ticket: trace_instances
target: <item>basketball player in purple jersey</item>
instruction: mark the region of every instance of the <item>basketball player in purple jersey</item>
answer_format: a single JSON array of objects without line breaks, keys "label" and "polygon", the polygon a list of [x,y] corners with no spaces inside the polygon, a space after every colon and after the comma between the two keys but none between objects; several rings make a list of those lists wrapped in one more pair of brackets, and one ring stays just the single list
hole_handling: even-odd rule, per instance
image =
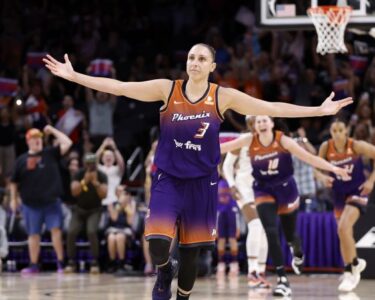
[{"label": "basketball player in purple jersey", "polygon": [[158,275],[152,294],[154,300],[171,299],[171,283],[177,264],[169,258],[169,248],[171,240],[175,234],[176,223],[178,222],[180,253],[180,268],[178,276],[178,286],[177,299],[188,299],[195,281],[197,270],[197,263],[200,247],[205,246],[213,246],[216,236],[215,226],[217,194],[217,166],[220,160],[219,129],[225,110],[230,109],[242,114],[279,116],[286,117],[298,117],[319,116],[335,114],[343,107],[353,102],[351,98],[333,101],[333,93],[318,107],[305,107],[284,103],[267,102],[250,96],[235,89],[220,87],[208,81],[209,74],[215,70],[215,49],[205,44],[195,44],[188,53],[186,70],[189,77],[187,81],[159,79],[142,82],[122,82],[112,79],[88,76],[74,71],[67,55],[64,55],[64,64],[49,55],[44,59],[47,68],[55,75],[93,89],[146,102],[163,101],[164,103],[160,110],[160,139],[156,150],[155,163],[158,168],[154,178],[148,215],[146,221],[146,235],[150,244],[150,251],[154,264],[158,266]]},{"label": "basketball player in purple jersey", "polygon": [[256,116],[255,121],[255,134],[247,133],[232,141],[221,144],[221,152],[223,153],[247,146],[253,170],[252,174],[254,178],[253,187],[257,211],[266,233],[270,252],[278,277],[278,282],[273,291],[273,296],[291,296],[291,289],[283,265],[283,257],[277,225],[277,216],[279,214],[285,237],[293,253],[292,266],[296,274],[300,275],[304,258],[300,240],[296,233],[295,227],[299,203],[299,197],[296,183],[293,177],[293,171],[292,154],[301,160],[315,167],[332,172],[344,178],[348,178],[347,171],[331,164],[319,157],[313,155],[300,146],[291,138],[286,136],[280,131],[273,131],[274,124],[272,118],[265,116]]},{"label": "basketball player in purple jersey", "polygon": [[229,275],[233,276],[237,276],[239,272],[238,259],[238,245],[237,238],[239,235],[239,210],[235,200],[231,197],[231,191],[226,180],[221,178],[218,183],[218,194],[217,217],[217,245],[218,257],[217,276],[224,276],[226,269],[226,263],[224,260],[226,249],[226,241],[228,240],[230,249],[229,266]]},{"label": "basketball player in purple jersey", "polygon": [[368,195],[373,188],[375,180],[375,168],[368,178],[365,178],[362,157],[364,157],[375,160],[375,147],[364,141],[360,141],[349,138],[345,122],[336,118],[330,127],[331,139],[322,144],[319,151],[319,155],[334,165],[341,167],[346,169],[351,177],[350,181],[346,181],[332,173],[330,177],[316,170],[317,179],[323,182],[327,186],[332,188],[334,200],[334,211],[338,226],[338,232],[342,257],[345,264],[344,275],[340,284],[337,289],[342,292],[348,292],[353,290],[358,284],[360,280],[360,273],[366,268],[366,261],[357,257],[355,242],[353,235],[353,228],[360,216],[365,212],[368,200]]}]

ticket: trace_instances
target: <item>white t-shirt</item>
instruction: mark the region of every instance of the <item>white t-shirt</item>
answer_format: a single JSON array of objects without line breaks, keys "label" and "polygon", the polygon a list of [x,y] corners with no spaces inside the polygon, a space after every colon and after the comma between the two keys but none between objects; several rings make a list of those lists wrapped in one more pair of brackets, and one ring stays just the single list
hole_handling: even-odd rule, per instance
[{"label": "white t-shirt", "polygon": [[120,184],[122,175],[120,171],[119,165],[115,165],[108,167],[104,165],[100,164],[99,163],[98,168],[98,169],[107,175],[108,182],[108,186],[107,197],[102,201],[102,205],[107,205],[113,203],[117,201],[116,190],[117,186]]}]

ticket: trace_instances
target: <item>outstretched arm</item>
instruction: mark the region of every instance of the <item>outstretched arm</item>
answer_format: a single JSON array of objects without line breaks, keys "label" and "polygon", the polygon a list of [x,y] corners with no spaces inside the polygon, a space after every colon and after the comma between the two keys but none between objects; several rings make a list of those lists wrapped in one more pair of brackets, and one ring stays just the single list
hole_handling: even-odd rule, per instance
[{"label": "outstretched arm", "polygon": [[345,180],[349,180],[350,178],[346,170],[333,165],[322,158],[314,155],[310,153],[303,148],[298,145],[298,143],[291,138],[283,136],[281,140],[282,146],[298,158],[308,164],[314,167],[331,172],[335,173],[336,175],[340,176]]},{"label": "outstretched arm", "polygon": [[141,82],[122,82],[111,78],[95,77],[82,74],[74,71],[67,54],[64,55],[65,62],[63,64],[52,57],[53,56],[48,55],[43,60],[47,68],[55,75],[65,79],[71,81],[89,88],[119,96],[124,96],[146,102],[161,101],[159,100],[166,101],[170,92],[172,85],[172,80],[160,79]]},{"label": "outstretched arm", "polygon": [[359,189],[361,190],[361,195],[368,195],[372,190],[374,186],[375,180],[375,146],[364,141],[358,141],[356,140],[353,145],[353,146],[355,153],[362,155],[373,160],[373,169],[370,175],[365,182],[361,185]]},{"label": "outstretched arm", "polygon": [[334,115],[342,108],[352,103],[353,101],[351,97],[336,101],[333,101],[334,93],[332,92],[319,107],[312,107],[300,106],[287,103],[277,102],[269,102],[252,97],[235,89],[229,88],[219,88],[220,111],[222,114],[228,109],[232,109],[237,112],[246,115],[267,115],[273,117],[284,117],[288,118],[295,117],[310,117],[317,116]]},{"label": "outstretched arm", "polygon": [[242,135],[236,139],[232,140],[228,142],[222,143],[220,146],[221,154],[224,154],[230,151],[234,151],[235,150],[251,144],[252,138],[253,137],[252,133],[247,133]]},{"label": "outstretched arm", "polygon": [[46,135],[52,134],[57,140],[60,148],[60,151],[61,155],[64,155],[70,148],[72,144],[72,140],[66,135],[62,132],[58,130],[50,125],[46,125],[43,130]]}]

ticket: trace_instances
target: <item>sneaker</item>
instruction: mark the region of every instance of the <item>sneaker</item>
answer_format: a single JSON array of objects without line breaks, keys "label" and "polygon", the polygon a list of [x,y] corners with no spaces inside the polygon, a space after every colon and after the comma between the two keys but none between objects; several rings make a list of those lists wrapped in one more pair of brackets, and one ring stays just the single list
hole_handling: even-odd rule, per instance
[{"label": "sneaker", "polygon": [[267,289],[271,288],[271,284],[266,278],[264,273],[259,273],[258,276],[259,281],[260,279],[260,283],[259,288],[266,289]]},{"label": "sneaker", "polygon": [[277,284],[273,291],[273,296],[283,297],[287,297],[291,296],[292,291],[291,290],[288,280],[284,275],[283,277],[279,277],[277,281]]},{"label": "sneaker", "polygon": [[116,261],[110,261],[108,265],[107,272],[108,273],[114,273],[118,270],[117,269]]},{"label": "sneaker", "polygon": [[254,270],[252,273],[248,274],[248,287],[251,288],[256,288],[260,286],[261,282],[261,281],[258,275]]},{"label": "sneaker", "polygon": [[365,260],[359,258],[358,261],[358,265],[354,266],[353,264],[352,267],[352,273],[355,279],[353,290],[358,285],[361,278],[361,274],[360,273],[365,269],[367,264]]},{"label": "sneaker", "polygon": [[297,275],[301,275],[302,274],[302,270],[304,262],[304,256],[302,256],[302,258],[295,256],[293,256],[292,260],[291,265],[295,274]]},{"label": "sneaker", "polygon": [[171,267],[169,271],[165,272],[164,272],[160,270],[157,271],[157,277],[152,293],[152,300],[168,300],[172,297],[171,288],[171,284],[173,279],[177,273],[178,271],[178,264],[177,260],[173,259],[170,260],[171,263]]},{"label": "sneaker", "polygon": [[21,270],[21,274],[24,275],[30,275],[39,273],[39,271],[40,271],[38,266],[33,264],[28,267]]},{"label": "sneaker", "polygon": [[351,292],[347,293],[343,293],[338,295],[338,300],[360,300],[360,297],[356,294],[354,292]]},{"label": "sneaker", "polygon": [[100,273],[100,270],[98,265],[91,265],[90,268],[90,274],[91,274],[95,275]]},{"label": "sneaker", "polygon": [[57,262],[57,273],[59,274],[63,274],[64,272],[64,264],[61,262]]},{"label": "sneaker", "polygon": [[68,264],[64,269],[64,273],[67,274],[75,273],[76,271],[76,269],[75,264]]},{"label": "sneaker", "polygon": [[129,274],[128,270],[126,269],[124,265],[121,266],[120,265],[114,273],[114,276],[117,277],[124,277]]},{"label": "sneaker", "polygon": [[224,262],[219,262],[217,266],[217,270],[216,275],[219,276],[225,276],[226,270],[226,266]]},{"label": "sneaker", "polygon": [[239,272],[239,269],[238,262],[231,262],[229,266],[229,275],[232,276],[238,276]]},{"label": "sneaker", "polygon": [[358,283],[354,274],[350,272],[344,272],[343,276],[342,277],[341,282],[338,287],[338,291],[343,292],[349,292],[353,290],[354,288]]}]

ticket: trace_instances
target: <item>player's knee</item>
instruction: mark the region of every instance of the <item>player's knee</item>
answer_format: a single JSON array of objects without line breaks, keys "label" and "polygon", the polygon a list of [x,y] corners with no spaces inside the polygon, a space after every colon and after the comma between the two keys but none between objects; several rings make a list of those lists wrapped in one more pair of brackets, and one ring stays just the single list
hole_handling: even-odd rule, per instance
[{"label": "player's knee", "polygon": [[270,240],[268,241],[276,239],[280,238],[278,236],[278,230],[277,226],[269,226],[265,228],[266,235],[268,240]]},{"label": "player's knee", "polygon": [[151,239],[149,242],[150,255],[151,255],[152,260],[155,265],[160,265],[165,264],[168,260],[169,259],[169,255],[170,241],[168,241],[160,239]]},{"label": "player's knee", "polygon": [[350,229],[346,225],[341,222],[338,225],[337,231],[338,229],[338,234],[340,237],[344,237],[348,235],[350,233]]}]

